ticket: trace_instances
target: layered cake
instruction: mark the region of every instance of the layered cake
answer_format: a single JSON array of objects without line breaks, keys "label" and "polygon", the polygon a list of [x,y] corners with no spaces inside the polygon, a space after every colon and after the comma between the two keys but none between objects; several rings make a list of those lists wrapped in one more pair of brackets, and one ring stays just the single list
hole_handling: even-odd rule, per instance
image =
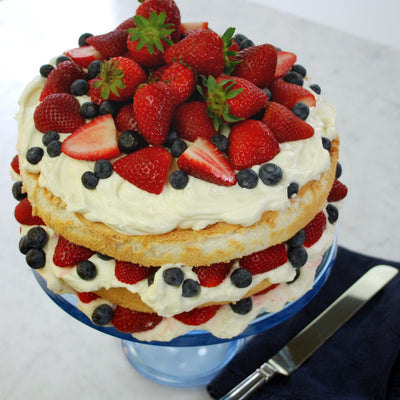
[{"label": "layered cake", "polygon": [[78,297],[78,306],[96,325],[111,326],[145,341],[168,341],[195,329],[207,330],[217,337],[230,338],[240,334],[260,312],[277,312],[312,288],[317,267],[334,240],[339,202],[346,196],[347,188],[340,180],[339,145],[334,107],[322,99],[320,86],[313,82],[305,67],[298,63],[296,54],[267,43],[258,44],[229,26],[223,34],[214,32],[207,22],[189,23],[181,21],[179,7],[171,0],[144,0],[133,14],[111,32],[96,34],[82,33],[77,47],[62,52],[49,63],[40,66],[40,74],[27,86],[19,101],[17,154],[11,164],[14,178],[13,193],[18,202],[15,209],[16,220],[21,224],[20,250],[29,265],[47,281],[48,288],[57,293],[72,293]]}]

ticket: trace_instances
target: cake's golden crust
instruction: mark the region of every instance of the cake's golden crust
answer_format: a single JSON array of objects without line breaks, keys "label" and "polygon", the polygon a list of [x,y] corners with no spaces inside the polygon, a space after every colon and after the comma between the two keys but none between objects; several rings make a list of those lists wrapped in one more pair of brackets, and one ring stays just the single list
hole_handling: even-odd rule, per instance
[{"label": "cake's golden crust", "polygon": [[258,222],[248,227],[223,223],[218,223],[199,231],[178,229],[162,235],[131,236],[116,232],[102,223],[87,221],[82,215],[68,212],[63,201],[38,185],[38,175],[22,171],[22,179],[34,212],[42,218],[47,225],[53,228],[56,233],[75,243],[123,261],[128,261],[147,266],[157,266],[172,263],[182,263],[193,266],[200,265],[208,265],[241,257],[287,240],[313,219],[315,215],[325,207],[328,194],[334,181],[339,151],[339,137],[332,141],[330,169],[322,175],[321,179],[308,182],[291,201],[291,206],[283,212],[266,211]]}]

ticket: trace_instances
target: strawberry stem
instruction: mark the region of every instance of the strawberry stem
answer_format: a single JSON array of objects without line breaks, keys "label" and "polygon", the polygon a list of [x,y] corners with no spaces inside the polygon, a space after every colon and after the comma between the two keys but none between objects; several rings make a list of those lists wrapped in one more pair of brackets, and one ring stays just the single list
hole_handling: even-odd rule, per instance
[{"label": "strawberry stem", "polygon": [[123,70],[118,68],[119,60],[116,61],[110,60],[102,63],[101,67],[98,81],[94,82],[93,87],[96,88],[101,88],[101,97],[106,101],[109,97],[111,92],[115,94],[116,96],[120,96],[118,89],[124,89],[126,86],[122,80],[124,76]]},{"label": "strawberry stem", "polygon": [[234,69],[237,64],[241,62],[241,60],[235,61],[231,61],[230,58],[236,55],[238,51],[233,51],[228,49],[232,46],[233,34],[234,36],[235,28],[233,27],[229,27],[224,33],[222,37],[223,45],[223,52],[225,61],[225,65],[224,72],[226,75],[230,75]]}]

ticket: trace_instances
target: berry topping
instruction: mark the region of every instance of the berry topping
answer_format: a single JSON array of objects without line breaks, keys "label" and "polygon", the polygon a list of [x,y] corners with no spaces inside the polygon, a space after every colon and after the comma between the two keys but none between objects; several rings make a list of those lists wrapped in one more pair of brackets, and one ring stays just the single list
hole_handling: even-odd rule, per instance
[{"label": "berry topping", "polygon": [[117,160],[113,165],[114,171],[123,178],[139,188],[150,193],[160,194],[162,191],[167,178],[168,171],[172,160],[171,154],[164,148],[155,146],[143,148]]},{"label": "berry topping", "polygon": [[339,212],[337,208],[333,204],[329,204],[326,206],[326,210],[328,215],[328,221],[332,224],[336,222],[339,216]]},{"label": "berry topping", "polygon": [[316,243],[320,238],[326,226],[326,217],[323,211],[321,211],[304,227],[305,235],[306,233],[306,238],[303,245],[306,247],[309,247]]},{"label": "berry topping", "polygon": [[347,186],[345,185],[336,178],[334,181],[333,185],[328,196],[328,202],[333,202],[338,201],[343,199],[347,196],[348,190]]},{"label": "berry topping", "polygon": [[291,141],[307,139],[314,135],[314,131],[313,127],[301,119],[286,107],[284,105],[274,102],[268,102],[262,121],[270,128],[276,139],[279,143]]},{"label": "berry topping", "polygon": [[54,140],[50,142],[47,147],[47,154],[51,157],[56,157],[60,155],[61,153],[61,148],[62,144],[61,142],[57,140]]},{"label": "berry topping", "polygon": [[102,62],[103,61],[98,60],[94,60],[88,67],[88,77],[89,79],[93,79],[97,77],[101,70]]},{"label": "berry topping", "polygon": [[247,38],[245,39],[244,40],[240,42],[240,49],[243,49],[241,50],[252,47],[255,45],[253,41],[250,39]]},{"label": "berry topping", "polygon": [[41,76],[47,78],[50,73],[54,68],[54,66],[50,64],[45,64],[41,66],[39,71]]},{"label": "berry topping", "polygon": [[81,261],[88,260],[94,253],[93,251],[87,248],[73,243],[61,236],[59,236],[58,240],[53,257],[53,261],[56,266],[63,267],[71,267],[77,264]]},{"label": "berry topping", "polygon": [[81,261],[77,264],[76,271],[79,277],[84,280],[89,281],[95,279],[97,275],[97,269],[94,263],[88,260],[83,260],[85,261]]},{"label": "berry topping", "polygon": [[94,172],[97,178],[101,179],[105,179],[111,176],[111,175],[113,171],[113,167],[110,161],[103,159],[97,161],[96,162],[94,166]]},{"label": "berry topping", "polygon": [[90,64],[94,61],[103,59],[103,54],[98,51],[95,47],[88,45],[80,47],[74,48],[63,53],[70,58],[78,65],[83,68],[88,68]]},{"label": "berry topping", "polygon": [[230,271],[232,266],[232,261],[227,263],[216,263],[209,266],[202,266],[194,267],[193,270],[197,275],[199,279],[201,286],[208,287],[216,287],[225,280]]},{"label": "berry topping", "polygon": [[88,46],[89,45],[87,41],[88,38],[94,35],[91,33],[86,32],[86,33],[81,34],[78,40],[78,43],[79,47],[86,46]]},{"label": "berry topping", "polygon": [[[147,146],[147,144],[143,137],[138,133],[132,130],[124,130],[120,135],[118,139],[118,146],[121,152],[128,154],[132,153],[138,150]],[[128,108],[132,108],[131,106]]]},{"label": "berry topping", "polygon": [[89,303],[99,298],[99,296],[92,292],[78,292],[77,295],[79,299],[82,303]]},{"label": "berry topping", "polygon": [[87,81],[83,79],[79,79],[75,81],[74,81],[71,86],[71,94],[73,94],[75,96],[81,96],[86,94],[89,90],[89,85]]},{"label": "berry topping", "polygon": [[256,296],[265,294],[271,291],[276,288],[276,287],[280,285],[278,284],[273,284],[264,289],[254,294],[256,295]]},{"label": "berry topping", "polygon": [[109,159],[117,157],[120,154],[117,141],[117,131],[112,117],[109,113],[98,117],[74,131],[62,144],[62,152],[75,159],[95,161],[102,159]]},{"label": "berry topping", "polygon": [[80,105],[77,99],[73,95],[65,93],[49,94],[36,108],[33,116],[36,129],[43,133],[49,131],[53,131],[65,133],[70,133],[77,129],[86,122],[80,113]]},{"label": "berry topping", "polygon": [[277,63],[275,72],[274,77],[274,79],[282,77],[288,72],[289,72],[292,67],[296,61],[297,60],[297,56],[293,53],[280,50],[277,54]]},{"label": "berry topping", "polygon": [[173,286],[178,287],[183,283],[184,279],[184,274],[181,268],[177,267],[170,267],[172,268],[165,269],[163,272],[163,278],[165,282],[169,285]]},{"label": "berry topping", "polygon": [[323,137],[321,138],[322,142],[322,145],[325,150],[330,151],[332,146],[332,144],[331,140],[327,137]]},{"label": "berry topping", "polygon": [[195,72],[190,68],[178,62],[172,64],[165,69],[161,76],[160,80],[168,84],[174,95],[176,99],[177,103],[182,103],[187,100],[195,92],[196,86],[197,81]]},{"label": "berry topping", "polygon": [[342,166],[338,161],[336,168],[336,172],[335,176],[337,179],[341,177],[342,173]]},{"label": "berry topping", "polygon": [[259,170],[259,176],[262,182],[266,185],[273,186],[277,184],[282,180],[283,174],[282,170],[277,164],[271,163],[262,164]]},{"label": "berry topping", "polygon": [[173,141],[173,142],[170,149],[171,155],[174,157],[179,158],[187,148],[187,146],[186,142],[180,139],[177,139]]},{"label": "berry topping", "polygon": [[209,29],[208,22],[203,21],[205,22],[185,22],[181,23],[181,35],[185,35],[194,30]]},{"label": "berry topping", "polygon": [[240,300],[235,303],[230,303],[230,306],[233,312],[237,313],[235,314],[243,315],[247,314],[251,311],[253,306],[253,302],[251,298],[247,297]]},{"label": "berry topping", "polygon": [[253,253],[240,259],[239,263],[240,267],[244,268],[251,272],[252,275],[254,275],[270,271],[287,262],[288,258],[286,248],[283,244],[278,244],[270,247],[261,251]]},{"label": "berry topping", "polygon": [[36,146],[34,147],[29,148],[26,154],[26,158],[28,162],[35,165],[38,164],[41,160],[44,154],[44,152],[42,148]]},{"label": "berry topping", "polygon": [[319,85],[317,84],[312,84],[311,86],[310,84],[310,89],[312,89],[316,94],[320,95],[321,93],[321,89]]},{"label": "berry topping", "polygon": [[308,256],[307,252],[305,248],[300,246],[301,247],[290,247],[288,250],[288,258],[290,262],[294,268],[301,268],[307,262]]},{"label": "berry topping", "polygon": [[239,170],[245,168],[249,168],[254,165],[258,165],[269,161],[279,153],[280,151],[279,145],[268,126],[260,121],[250,119],[237,123],[232,127],[229,138],[229,145],[228,152],[229,160],[234,169]]},{"label": "berry topping", "polygon": [[211,142],[222,152],[226,152],[228,149],[229,145],[229,141],[227,137],[222,134],[216,134],[211,138]]},{"label": "berry topping", "polygon": [[20,173],[19,162],[19,158],[17,153],[13,158],[11,162],[11,167],[14,172],[19,175]]},{"label": "berry topping", "polygon": [[60,138],[59,134],[57,132],[53,131],[47,131],[42,137],[42,141],[43,145],[47,147],[50,143],[51,142],[55,140],[59,140]]},{"label": "berry topping", "polygon": [[86,119],[92,119],[99,115],[99,107],[96,103],[92,102],[86,102],[82,104],[80,110],[80,114]]},{"label": "berry topping", "polygon": [[287,189],[287,194],[289,199],[293,197],[297,194],[299,190],[299,185],[295,182],[291,182],[293,183],[290,183]]},{"label": "berry topping", "polygon": [[87,189],[92,190],[96,188],[98,184],[99,179],[94,173],[90,171],[87,171],[82,174],[81,179],[82,185]]},{"label": "berry topping", "polygon": [[20,201],[26,198],[27,197],[27,193],[23,191],[23,185],[22,181],[18,181],[14,183],[12,187],[12,193],[14,198],[18,201]]},{"label": "berry topping", "polygon": [[294,270],[295,274],[293,279],[292,280],[285,282],[289,285],[292,284],[297,281],[300,276],[301,272],[301,269],[299,268],[294,268]]},{"label": "berry topping", "polygon": [[172,173],[169,178],[169,181],[171,185],[174,189],[182,189],[187,186],[189,178],[187,174],[183,171],[177,170]]},{"label": "berry topping", "polygon": [[194,309],[190,311],[180,313],[174,316],[174,318],[187,325],[198,326],[205,323],[214,317],[221,305],[214,305],[212,306],[208,306]]},{"label": "berry topping", "polygon": [[179,168],[188,174],[195,177],[218,185],[227,186],[234,186],[237,180],[234,171],[222,153],[210,142],[202,138],[198,138],[179,158],[177,162]]},{"label": "berry topping", "polygon": [[296,85],[303,86],[304,80],[303,76],[300,74],[292,70],[293,71],[288,72],[283,78],[285,82],[291,83]]},{"label": "berry topping", "polygon": [[314,95],[306,89],[300,86],[287,82],[282,79],[277,79],[272,82],[270,88],[273,100],[278,103],[282,104],[291,110],[294,106],[296,104],[300,102],[304,103],[310,107],[314,107],[316,103]]},{"label": "berry topping", "polygon": [[155,269],[142,266],[141,265],[128,262],[120,261],[116,261],[115,270],[115,277],[121,282],[129,284],[135,284],[140,281],[147,279],[154,270]]},{"label": "berry topping", "polygon": [[36,225],[45,225],[42,219],[38,216],[34,216],[32,206],[28,199],[29,198],[25,198],[19,202],[15,208],[15,210],[14,214],[17,221],[22,225],[27,225],[31,226]]},{"label": "berry topping", "polygon": [[287,241],[287,245],[290,247],[299,247],[303,245],[306,238],[305,230],[303,229],[299,230],[294,236]]},{"label": "berry topping", "polygon": [[38,226],[31,228],[28,232],[26,236],[27,236],[28,244],[30,248],[43,248],[45,244],[46,244],[48,240],[48,236],[46,232],[42,227]]},{"label": "berry topping", "polygon": [[43,250],[39,248],[32,248],[27,251],[26,256],[26,261],[29,266],[33,269],[39,269],[44,267],[46,262],[46,258],[45,254]]},{"label": "berry topping", "polygon": [[110,324],[111,321],[113,317],[113,313],[114,313],[113,309],[110,305],[106,304],[102,304],[98,306],[94,309],[94,310],[91,317],[92,320],[95,325],[104,326]]},{"label": "berry topping", "polygon": [[[122,30],[115,30],[104,34],[95,36],[91,36],[86,39],[87,43],[100,53],[100,55],[97,59],[116,57],[120,56],[126,51],[127,32]],[[102,54],[105,57],[101,57]]]},{"label": "berry topping", "polygon": [[251,272],[247,269],[243,268],[238,268],[233,271],[230,277],[232,284],[238,288],[243,288],[247,287],[251,284],[252,280],[252,276]]},{"label": "berry topping", "polygon": [[115,119],[115,123],[117,128],[119,132],[123,132],[127,130],[129,130],[137,132],[138,130],[138,125],[136,121],[134,116],[134,112],[132,104],[128,104],[124,106],[118,111],[118,112]]},{"label": "berry topping", "polygon": [[111,321],[113,325],[118,331],[126,333],[143,332],[150,330],[154,328],[161,322],[163,318],[153,313],[137,312],[121,306],[117,306],[114,311],[114,314]]},{"label": "berry topping", "polygon": [[298,117],[303,120],[306,120],[310,112],[310,111],[309,107],[305,104],[300,102],[301,103],[297,103],[292,109],[292,112]]},{"label": "berry topping", "polygon": [[299,74],[303,77],[306,77],[307,73],[307,71],[305,67],[303,65],[299,64],[295,64],[291,69],[291,71],[295,72]]},{"label": "berry topping", "polygon": [[240,186],[247,189],[251,189],[257,186],[258,180],[258,176],[257,174],[254,170],[247,168],[240,170],[236,175],[237,180],[239,185]]},{"label": "berry topping", "polygon": [[201,289],[200,286],[199,282],[196,281],[192,279],[187,279],[183,281],[182,288],[182,297],[191,298],[189,297],[194,297],[199,294]]}]

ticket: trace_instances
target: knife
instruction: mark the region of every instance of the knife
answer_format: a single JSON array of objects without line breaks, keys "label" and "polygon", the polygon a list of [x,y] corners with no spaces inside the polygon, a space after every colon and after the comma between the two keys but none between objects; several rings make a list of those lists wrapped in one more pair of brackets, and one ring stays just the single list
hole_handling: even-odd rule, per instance
[{"label": "knife", "polygon": [[369,300],[397,275],[399,270],[393,267],[386,265],[379,265],[370,269],[362,276],[326,309],[285,345],[282,349],[224,396],[219,400],[244,400],[270,379],[277,374],[289,375],[305,362],[309,357]]}]

